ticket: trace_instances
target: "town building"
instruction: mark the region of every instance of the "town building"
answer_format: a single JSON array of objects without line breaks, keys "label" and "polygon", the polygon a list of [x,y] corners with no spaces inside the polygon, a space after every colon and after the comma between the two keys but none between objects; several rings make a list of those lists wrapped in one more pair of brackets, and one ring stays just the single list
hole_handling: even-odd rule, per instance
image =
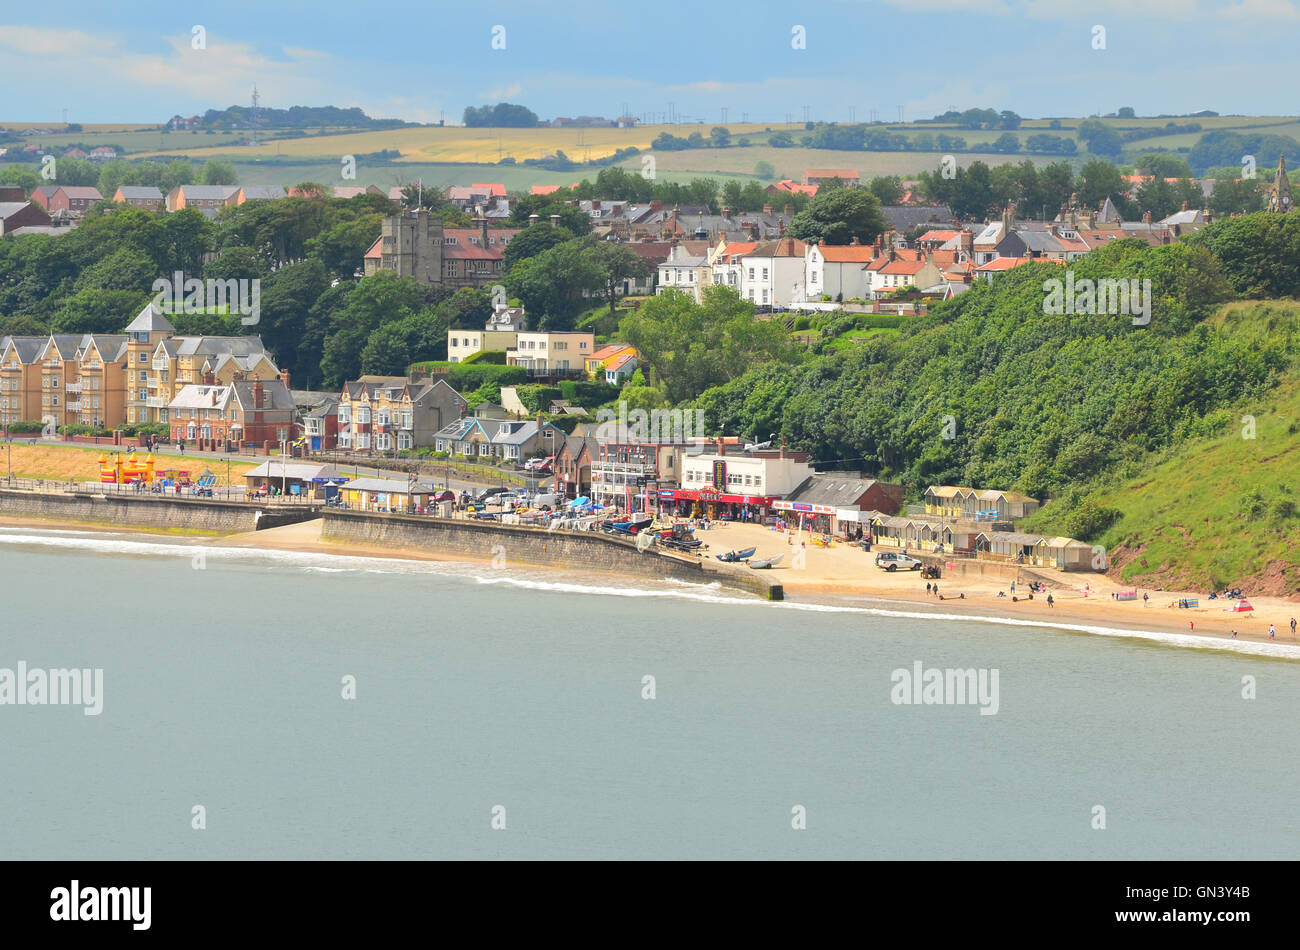
[{"label": "town building", "polygon": [[506,365],[525,367],[529,376],[555,377],[576,376],[585,373],[587,357],[595,351],[593,333],[572,331],[568,332],[524,331],[517,334],[516,345],[506,351]]},{"label": "town building", "polygon": [[221,208],[228,205],[239,190],[237,186],[213,185],[179,185],[172,189],[165,198],[165,207],[169,213],[189,208],[200,211],[206,218],[214,218]]},{"label": "town building", "polygon": [[52,219],[43,207],[35,201],[0,201],[0,236],[13,233],[24,228],[49,226]]},{"label": "town building", "polygon": [[696,514],[718,519],[759,521],[768,517],[774,509],[775,503],[793,492],[814,474],[806,453],[787,451],[783,448],[744,451],[731,451],[725,440],[716,440],[713,451],[682,454],[680,488],[659,491],[661,507],[676,515]]},{"label": "town building", "polygon": [[367,277],[384,269],[426,285],[457,288],[490,286],[501,281],[504,248],[517,231],[512,229],[488,228],[488,218],[480,217],[476,228],[444,228],[441,220],[420,209],[384,218],[381,224],[381,236],[364,255],[364,272]]},{"label": "town building", "polygon": [[39,187],[32,192],[31,201],[39,205],[47,212],[52,215],[58,212],[65,212],[76,215],[84,214],[95,202],[102,201],[103,197],[96,187],[88,186],[74,186],[55,185]]},{"label": "town building", "polygon": [[364,376],[345,385],[339,397],[337,413],[337,446],[338,450],[362,454],[370,454],[424,447],[435,444],[437,434],[451,422],[462,417],[468,409],[466,399],[444,380],[421,376],[404,377]]},{"label": "town building", "polygon": [[435,451],[472,459],[501,460],[519,463],[528,458],[537,456],[554,457],[567,437],[563,431],[550,422],[520,421],[466,417],[452,421],[436,434],[434,444]]},{"label": "town building", "polygon": [[860,529],[870,538],[870,514],[894,515],[902,508],[905,494],[902,486],[883,483],[854,472],[824,472],[811,475],[793,491],[773,504],[773,510],[779,512],[791,525],[825,533],[856,533]]},{"label": "town building", "polygon": [[185,384],[166,407],[171,440],[192,443],[199,449],[223,450],[232,445],[245,444],[287,443],[294,438],[297,411],[287,385],[280,378],[269,381],[245,380],[223,385]]},{"label": "town building", "polygon": [[166,202],[166,198],[158,188],[151,186],[135,186],[123,185],[118,188],[113,197],[114,202],[153,211],[164,210]]}]

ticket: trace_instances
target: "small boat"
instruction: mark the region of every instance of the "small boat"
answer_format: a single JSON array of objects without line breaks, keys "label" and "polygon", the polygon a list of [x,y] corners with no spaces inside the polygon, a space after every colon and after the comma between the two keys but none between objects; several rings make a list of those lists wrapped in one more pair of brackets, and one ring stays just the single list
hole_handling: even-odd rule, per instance
[{"label": "small boat", "polygon": [[719,561],[730,563],[742,562],[752,558],[756,551],[756,547],[752,547],[742,550],[734,550],[724,553],[716,555]]},{"label": "small boat", "polygon": [[748,566],[753,569],[770,569],[780,562],[783,558],[785,554],[777,554],[779,555],[758,560],[750,560]]}]

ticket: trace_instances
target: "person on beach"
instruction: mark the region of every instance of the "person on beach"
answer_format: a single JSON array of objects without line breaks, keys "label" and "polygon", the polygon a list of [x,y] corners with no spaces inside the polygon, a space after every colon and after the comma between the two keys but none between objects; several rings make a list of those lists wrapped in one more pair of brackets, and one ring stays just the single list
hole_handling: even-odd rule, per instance
[{"label": "person on beach", "polygon": [[1275,626],[1272,624],[1270,624],[1269,629],[1269,639],[1275,639]]},{"label": "person on beach", "polygon": [[936,582],[933,586],[933,592],[935,596],[942,600],[943,599],[939,592],[939,587]]},{"label": "person on beach", "polygon": [[1047,597],[1047,604],[1050,608],[1054,607],[1054,598],[1050,592]]},{"label": "person on beach", "polygon": [[926,586],[927,596],[930,594],[932,585],[930,584],[932,583],[927,582]]},{"label": "person on beach", "polygon": [[1296,636],[1297,622],[1296,618],[1292,617],[1290,620],[1290,627],[1293,638]]},{"label": "person on beach", "polygon": [[1189,630],[1190,632],[1194,632],[1194,621],[1189,621]]},{"label": "person on beach", "polygon": [[1148,606],[1149,594],[1145,592],[1143,594],[1143,599],[1144,607]]},{"label": "person on beach", "polygon": [[1016,590],[1016,584],[1014,580],[1010,584],[1010,593],[1015,596]]},{"label": "person on beach", "polygon": [[1234,628],[1230,634],[1230,638],[1236,638],[1237,636],[1237,632]]}]

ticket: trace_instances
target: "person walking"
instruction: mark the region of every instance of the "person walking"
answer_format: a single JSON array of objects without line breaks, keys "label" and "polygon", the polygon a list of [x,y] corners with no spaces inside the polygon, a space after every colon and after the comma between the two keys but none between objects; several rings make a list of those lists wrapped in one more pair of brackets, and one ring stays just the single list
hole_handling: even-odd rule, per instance
[{"label": "person walking", "polygon": [[1290,620],[1290,627],[1293,638],[1296,636],[1297,622],[1296,618],[1292,617]]},{"label": "person walking", "polygon": [[1050,608],[1054,607],[1054,598],[1050,592],[1047,597],[1047,604]]},{"label": "person walking", "polygon": [[1014,596],[1016,592],[1016,583],[1014,579],[1010,584],[1010,593]]},{"label": "person walking", "polygon": [[1269,639],[1275,639],[1276,632],[1275,631],[1275,627],[1272,623],[1269,626]]},{"label": "person walking", "polygon": [[930,582],[927,582],[926,586],[927,596],[929,596],[931,592],[931,588],[932,586]]},{"label": "person walking", "polygon": [[1143,599],[1144,607],[1148,606],[1149,597],[1149,593],[1143,592]]}]

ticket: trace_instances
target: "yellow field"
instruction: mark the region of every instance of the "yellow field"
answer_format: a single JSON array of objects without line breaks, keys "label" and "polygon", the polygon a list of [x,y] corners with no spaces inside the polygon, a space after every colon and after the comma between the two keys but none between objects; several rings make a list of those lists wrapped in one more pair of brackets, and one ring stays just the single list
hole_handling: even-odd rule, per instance
[{"label": "yellow field", "polygon": [[[19,443],[20,436],[16,436],[12,446],[0,445],[0,479],[8,474],[10,462],[14,477],[69,481],[97,481],[99,477],[98,456],[112,447],[34,446]],[[194,480],[207,469],[216,474],[218,485],[226,485],[226,466],[225,461],[189,456],[154,454],[155,471],[167,469],[189,470]],[[232,460],[230,467],[231,482],[236,485],[243,485],[242,476],[256,466],[245,462]],[[147,454],[142,452],[136,456],[141,462]]]},{"label": "yellow field", "polygon": [[[608,128],[565,129],[481,129],[457,127],[406,128],[270,141],[254,147],[239,147],[239,159],[282,156],[311,157],[370,153],[395,148],[402,153],[401,162],[428,162],[490,164],[502,157],[541,158],[563,150],[574,161],[603,158],[624,147],[647,149],[662,131],[684,138],[697,130],[707,137],[712,125],[660,125],[626,129]],[[765,129],[802,131],[802,126],[774,126],[728,123],[733,140],[743,135],[766,136]],[[142,155],[202,157],[230,150],[216,145],[146,153]]]}]

